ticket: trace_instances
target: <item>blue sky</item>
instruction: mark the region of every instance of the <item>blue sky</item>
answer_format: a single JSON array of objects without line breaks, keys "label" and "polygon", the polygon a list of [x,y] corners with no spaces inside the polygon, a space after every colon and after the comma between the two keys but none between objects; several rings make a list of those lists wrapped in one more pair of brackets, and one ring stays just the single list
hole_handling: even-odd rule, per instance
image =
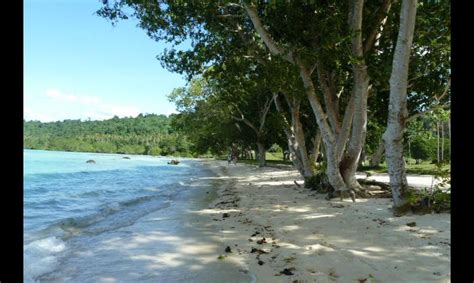
[{"label": "blue sky", "polygon": [[120,21],[115,27],[108,21],[94,14],[101,5],[100,0],[24,0],[24,119],[29,120],[52,121],[68,119],[86,119],[99,120],[111,118],[115,115],[120,117],[133,116],[143,113],[169,114],[176,112],[173,104],[169,102],[166,97],[174,88],[184,86],[186,82],[182,76],[163,69],[156,57],[167,46],[163,43],[154,41],[147,36],[144,30],[137,27],[135,20]]}]

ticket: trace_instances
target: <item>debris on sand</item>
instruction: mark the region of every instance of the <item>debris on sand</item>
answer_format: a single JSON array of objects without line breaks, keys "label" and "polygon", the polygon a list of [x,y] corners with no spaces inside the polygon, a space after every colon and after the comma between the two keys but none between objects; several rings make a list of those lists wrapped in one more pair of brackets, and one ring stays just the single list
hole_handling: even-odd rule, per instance
[{"label": "debris on sand", "polygon": [[293,275],[295,274],[291,271],[296,269],[294,268],[286,268],[282,271],[280,271],[280,274],[289,275]]},{"label": "debris on sand", "polygon": [[269,253],[261,249],[257,249],[253,247],[252,248],[250,252],[251,253],[266,254],[267,254]]}]

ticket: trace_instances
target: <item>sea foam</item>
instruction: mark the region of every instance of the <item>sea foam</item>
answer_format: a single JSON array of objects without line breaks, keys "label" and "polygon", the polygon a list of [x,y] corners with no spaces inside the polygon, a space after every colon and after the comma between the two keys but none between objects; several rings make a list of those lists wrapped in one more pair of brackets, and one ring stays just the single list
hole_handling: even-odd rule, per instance
[{"label": "sea foam", "polygon": [[57,258],[58,254],[65,250],[66,246],[64,242],[56,237],[50,237],[43,239],[34,241],[24,246],[24,282],[29,283],[35,282],[36,277],[40,275],[54,270],[58,263],[58,259]]}]

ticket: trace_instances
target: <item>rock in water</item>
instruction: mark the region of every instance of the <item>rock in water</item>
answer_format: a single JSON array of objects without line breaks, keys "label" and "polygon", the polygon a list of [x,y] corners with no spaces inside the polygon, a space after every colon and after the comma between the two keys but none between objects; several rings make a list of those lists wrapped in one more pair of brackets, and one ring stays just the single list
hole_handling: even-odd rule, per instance
[{"label": "rock in water", "polygon": [[86,163],[96,164],[94,163],[97,163],[93,160],[87,160]]},{"label": "rock in water", "polygon": [[168,162],[168,164],[173,165],[178,165],[180,162],[177,160],[172,160]]}]

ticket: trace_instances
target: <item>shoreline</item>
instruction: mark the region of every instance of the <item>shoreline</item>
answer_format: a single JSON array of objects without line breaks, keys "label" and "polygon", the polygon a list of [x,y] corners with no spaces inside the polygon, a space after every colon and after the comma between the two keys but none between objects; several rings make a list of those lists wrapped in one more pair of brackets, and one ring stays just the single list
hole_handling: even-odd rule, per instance
[{"label": "shoreline", "polygon": [[[192,177],[185,190],[169,201],[169,207],[162,209],[156,210],[141,217],[129,225],[95,235],[81,234],[65,242],[65,253],[60,256],[59,265],[53,271],[40,275],[35,279],[40,282],[199,282],[253,282],[251,275],[241,272],[242,267],[238,261],[221,261],[217,259],[218,254],[224,252],[218,232],[212,222],[208,220],[208,214],[204,213],[209,204],[217,198],[216,189],[224,185],[224,181],[216,177],[210,169],[206,174]],[[203,165],[202,169],[207,170]]]},{"label": "shoreline", "polygon": [[[256,282],[359,282],[422,282],[450,282],[450,214],[408,215],[394,218],[390,210],[392,199],[357,199],[355,204],[349,199],[342,201],[336,200],[326,201],[323,195],[318,195],[309,190],[295,186],[294,181],[302,182],[301,176],[294,170],[253,166],[243,164],[229,165],[224,161],[201,161],[228,183],[217,190],[218,196],[208,210],[221,215],[208,220],[216,222],[215,226],[219,229],[223,247],[230,246],[233,251],[222,260],[236,259],[248,268],[247,272],[256,276]],[[416,222],[415,226],[407,226],[412,222]],[[222,217],[226,212],[229,217]]]},{"label": "shoreline", "polygon": [[[245,164],[228,165],[226,161],[202,159],[197,163],[210,173],[196,178],[189,185],[194,191],[189,195],[184,194],[174,199],[168,209],[154,211],[140,218],[132,225],[92,237],[85,246],[83,241],[66,243],[76,249],[67,256],[59,269],[39,277],[40,282],[50,282],[55,280],[71,282],[243,282],[450,282],[450,214],[411,215],[394,218],[389,210],[391,199],[357,199],[355,204],[349,199],[328,201],[321,195],[295,185],[295,180],[301,183],[302,179],[297,171],[289,168],[259,167]],[[416,226],[406,226],[411,222],[416,222]]]}]

